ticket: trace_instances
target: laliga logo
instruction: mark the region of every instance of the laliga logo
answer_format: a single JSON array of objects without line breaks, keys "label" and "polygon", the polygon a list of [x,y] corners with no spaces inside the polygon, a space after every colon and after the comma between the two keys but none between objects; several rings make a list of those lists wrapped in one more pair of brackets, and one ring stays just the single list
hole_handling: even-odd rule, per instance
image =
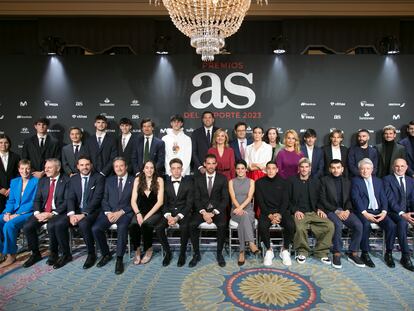
[{"label": "laliga logo", "polygon": [[[249,82],[249,84],[253,84],[253,73],[247,74],[240,72],[235,72],[228,75],[224,81],[224,89],[231,94],[247,98],[247,103],[241,105],[233,103],[226,95],[222,95],[221,79],[218,75],[210,72],[205,72],[198,74],[191,80],[194,87],[200,87],[202,84],[202,77],[208,77],[211,82],[211,86],[206,87],[196,91],[190,96],[190,102],[193,107],[199,109],[204,109],[212,104],[216,108],[220,109],[224,108],[228,105],[236,109],[246,109],[252,106],[255,102],[256,96],[253,90],[248,87],[236,84],[232,82],[233,77],[243,78]],[[205,103],[201,101],[202,94],[210,92],[211,96],[209,101]],[[222,97],[224,101],[220,101]]]}]

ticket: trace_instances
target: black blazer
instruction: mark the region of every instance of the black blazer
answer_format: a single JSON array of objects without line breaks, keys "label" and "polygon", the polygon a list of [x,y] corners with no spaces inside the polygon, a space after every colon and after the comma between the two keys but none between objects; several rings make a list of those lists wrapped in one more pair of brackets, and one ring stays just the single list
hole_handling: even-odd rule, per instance
[{"label": "black blazer", "polygon": [[77,156],[75,156],[72,143],[65,145],[62,149],[62,168],[64,172],[68,175],[78,173],[77,167],[77,162],[80,156],[86,154],[86,148],[84,143],[81,144],[81,147]]},{"label": "black blazer", "polygon": [[[331,144],[327,145],[322,148],[324,156],[324,172],[325,176],[330,174],[329,169],[329,165],[333,158],[332,153]],[[344,146],[340,146],[341,158],[342,164],[343,162],[344,170],[343,175],[347,177],[349,175],[347,166],[348,158],[348,148]]]},{"label": "black blazer", "polygon": [[[67,199],[69,183],[70,178],[62,173],[57,182],[55,188],[54,201],[56,209],[54,211],[60,215],[67,213]],[[39,180],[38,186],[36,194],[34,201],[33,210],[35,211],[44,212],[47,201],[48,193],[49,195],[50,182],[50,178],[45,176]]]},{"label": "black blazer", "polygon": [[[4,168],[3,163],[0,158],[0,189],[4,188],[7,189],[10,187],[10,183],[12,179],[19,176],[18,169],[18,163],[20,159],[19,155],[9,150],[9,154],[7,168]],[[4,210],[7,199],[6,197],[0,194],[0,213]]]},{"label": "black blazer", "polygon": [[138,137],[136,134],[132,134],[124,150],[122,150],[122,135],[118,136],[118,141],[117,145],[118,151],[118,155],[126,159],[126,160],[128,167],[128,173],[133,175],[134,171],[131,158],[132,158],[132,154],[135,147],[138,143]]},{"label": "black blazer", "polygon": [[193,182],[191,177],[187,176],[182,178],[179,187],[177,195],[175,193],[173,184],[171,181],[171,177],[167,177],[165,184],[164,191],[164,197],[163,214],[167,213],[171,213],[173,217],[180,213],[185,217],[191,213],[193,202]]},{"label": "black blazer", "polygon": [[87,187],[87,205],[86,209],[80,210],[80,206],[82,198],[82,183],[80,174],[75,175],[70,178],[69,187],[69,191],[67,203],[67,212],[75,212],[75,214],[91,214],[96,212],[100,210],[102,201],[105,182],[105,178],[100,174],[94,173],[90,175]]},{"label": "black blazer", "polygon": [[[203,165],[205,156],[207,155],[208,150],[211,146],[211,142],[208,142],[205,131],[204,126],[203,126],[193,131],[191,138],[192,142],[192,159],[193,167],[194,171],[197,171],[199,167]],[[213,136],[215,132],[218,128],[213,126],[211,136],[211,140],[213,140]]]},{"label": "black blazer", "polygon": [[45,160],[49,158],[55,158],[60,159],[60,147],[58,141],[54,138],[47,134],[43,149],[39,145],[39,141],[37,135],[33,135],[33,136],[25,140],[22,151],[22,158],[27,159],[31,161],[31,165],[32,171],[43,171],[44,169]]},{"label": "black blazer", "polygon": [[[300,187],[302,182],[298,176],[293,176],[289,178],[290,185],[289,188],[289,209],[293,215],[296,211],[301,211],[298,205],[298,201],[300,193]],[[311,207],[312,211],[316,212],[318,208],[317,204],[318,202],[319,196],[320,184],[319,179],[309,177],[308,184],[309,182],[309,195]]]},{"label": "black blazer", "polygon": [[92,135],[87,139],[85,144],[86,150],[86,155],[88,155],[93,163],[94,169],[96,172],[104,174],[105,176],[109,176],[113,174],[112,163],[113,159],[118,155],[117,144],[116,138],[112,135],[110,133],[106,133],[100,148],[99,147],[96,134]]},{"label": "black blazer", "polygon": [[[164,173],[165,169],[164,170],[165,160],[165,145],[164,141],[154,136],[150,145],[150,158],[156,165],[157,172],[161,177]],[[144,134],[138,137],[135,147],[132,152],[131,158],[133,169],[135,175],[141,171],[143,167],[144,151],[144,144],[145,146],[144,138]]]},{"label": "black blazer", "polygon": [[320,208],[326,213],[336,211],[338,207],[342,208],[344,210],[352,210],[351,187],[351,183],[348,179],[344,177],[340,177],[342,181],[342,202],[343,202],[342,206],[339,206],[339,202],[337,200],[337,193],[334,179],[332,175],[328,175],[321,178],[319,203]]},{"label": "black blazer", "polygon": [[383,144],[379,144],[374,147],[377,149],[378,155],[378,167],[377,176],[381,178],[387,175],[392,174],[393,174],[393,163],[397,158],[401,158],[405,159],[407,158],[406,151],[405,147],[395,142],[394,141],[394,145],[391,156],[390,163],[389,171],[385,171],[385,151],[384,146]]},{"label": "black blazer", "polygon": [[122,209],[126,214],[132,214],[131,199],[132,192],[134,181],[134,177],[128,174],[127,180],[124,186],[121,198],[118,198],[118,176],[114,175],[106,178],[105,185],[104,196],[102,202],[102,210],[105,212],[114,212],[118,211]]},{"label": "black blazer", "polygon": [[[229,199],[227,178],[223,175],[216,173],[212,190],[210,197],[208,194],[206,176],[200,174],[195,177],[194,182],[194,200],[195,210],[197,214],[203,209],[211,213],[213,209],[217,209],[221,213],[225,213],[227,204],[229,203]],[[212,209],[207,208],[211,203]]]},{"label": "black blazer", "polygon": [[[322,149],[320,147],[314,146],[312,158],[311,175],[312,177],[319,178],[323,176],[324,170],[324,157]],[[307,150],[306,145],[301,145],[301,150],[304,156],[304,157],[308,158],[309,156]]]}]

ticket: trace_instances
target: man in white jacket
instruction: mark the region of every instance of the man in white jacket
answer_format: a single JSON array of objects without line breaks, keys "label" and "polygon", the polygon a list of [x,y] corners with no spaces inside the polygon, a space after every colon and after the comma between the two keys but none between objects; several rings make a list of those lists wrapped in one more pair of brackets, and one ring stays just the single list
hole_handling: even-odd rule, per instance
[{"label": "man in white jacket", "polygon": [[166,174],[171,175],[169,164],[170,160],[174,158],[179,158],[183,163],[183,168],[182,172],[183,176],[186,175],[190,175],[190,167],[192,152],[192,147],[191,138],[184,133],[183,127],[184,121],[181,115],[176,114],[170,118],[170,122],[171,128],[167,130],[167,134],[161,138],[165,144],[165,162]]}]

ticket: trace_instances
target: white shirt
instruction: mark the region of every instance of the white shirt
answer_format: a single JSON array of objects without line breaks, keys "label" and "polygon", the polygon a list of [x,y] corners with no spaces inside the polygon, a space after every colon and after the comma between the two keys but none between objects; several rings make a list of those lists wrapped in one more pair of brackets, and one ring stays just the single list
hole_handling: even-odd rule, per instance
[{"label": "white shirt", "polygon": [[127,146],[130,139],[132,135],[132,133],[128,133],[126,134],[122,134],[121,141],[121,147],[122,145],[124,149]]},{"label": "white shirt", "polygon": [[7,169],[9,154],[7,151],[6,153],[2,153],[0,154],[2,162],[3,162],[3,165],[6,172]]},{"label": "white shirt", "polygon": [[78,146],[78,152],[80,151],[82,144],[82,142],[78,142],[80,143],[72,143],[73,149],[74,154],[76,151],[76,146]]},{"label": "white shirt", "polygon": [[166,173],[171,176],[170,166],[169,165],[170,160],[174,158],[179,158],[183,163],[183,168],[182,175],[190,175],[190,168],[192,152],[192,145],[191,138],[185,134],[182,128],[179,133],[176,135],[172,129],[167,129],[167,134],[161,138],[165,144],[165,165]]},{"label": "white shirt", "polygon": [[342,160],[341,153],[341,151],[340,146],[336,147],[335,147],[331,145],[332,155],[332,159],[335,159]]},{"label": "white shirt", "polygon": [[[214,172],[214,173],[210,175],[206,172],[205,175],[207,186],[207,190],[208,188],[210,178],[208,177],[211,177],[212,188],[214,187],[214,183],[216,175],[216,172]],[[213,209],[213,213],[216,215],[220,214],[220,213],[217,209]],[[204,209],[200,211],[201,214],[206,211],[204,210],[206,209]]]},{"label": "white shirt", "polygon": [[47,134],[43,136],[42,136],[38,134],[37,133],[39,147],[41,146],[41,142],[43,137],[43,143],[45,146],[47,135]]},{"label": "white shirt", "polygon": [[272,147],[271,145],[264,142],[262,142],[260,147],[256,150],[254,147],[254,143],[251,144],[246,147],[246,151],[245,160],[248,166],[252,163],[256,163],[265,166],[267,162],[271,161],[272,157]]},{"label": "white shirt", "polygon": [[[176,196],[177,196],[180,185],[181,181],[182,183],[182,178],[176,179],[172,177],[171,176],[171,181],[173,184],[174,191]],[[171,215],[171,213],[165,213],[164,216],[167,220]],[[182,213],[178,213],[177,215],[179,218],[180,219],[184,218],[184,215]],[[175,182],[173,181],[179,181],[179,183]]]},{"label": "white shirt", "polygon": [[308,158],[312,164],[313,153],[314,147],[315,146],[309,147],[309,146],[305,144],[307,150]]},{"label": "white shirt", "polygon": [[99,143],[99,139],[97,138],[101,137],[101,144],[102,144],[106,135],[106,132],[102,133],[98,133],[100,134],[96,133],[96,134],[98,145]]}]

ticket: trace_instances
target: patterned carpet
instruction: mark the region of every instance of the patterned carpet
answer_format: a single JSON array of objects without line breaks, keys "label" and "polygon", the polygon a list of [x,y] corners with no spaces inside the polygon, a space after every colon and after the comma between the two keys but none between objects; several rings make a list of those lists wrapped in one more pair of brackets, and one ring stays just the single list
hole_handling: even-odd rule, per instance
[{"label": "patterned carpet", "polygon": [[381,259],[373,257],[376,269],[358,268],[343,260],[343,269],[339,271],[310,258],[304,266],[295,263],[289,268],[284,267],[278,258],[271,267],[264,267],[261,261],[251,257],[242,268],[238,267],[235,258],[231,260],[227,257],[227,265],[224,269],[217,266],[213,252],[204,252],[201,261],[195,268],[176,267],[177,254],[175,253],[171,266],[165,267],[161,265],[161,254],[157,253],[149,264],[136,266],[125,258],[126,270],[120,277],[114,274],[115,259],[102,268],[81,269],[86,257],[81,253],[76,254],[74,261],[59,270],[54,270],[45,264],[45,259],[28,269],[20,268],[21,261],[10,271],[0,273],[0,310],[175,310],[340,310],[414,310],[414,273],[403,269],[397,260],[400,255],[396,254],[396,269],[388,269]]}]

